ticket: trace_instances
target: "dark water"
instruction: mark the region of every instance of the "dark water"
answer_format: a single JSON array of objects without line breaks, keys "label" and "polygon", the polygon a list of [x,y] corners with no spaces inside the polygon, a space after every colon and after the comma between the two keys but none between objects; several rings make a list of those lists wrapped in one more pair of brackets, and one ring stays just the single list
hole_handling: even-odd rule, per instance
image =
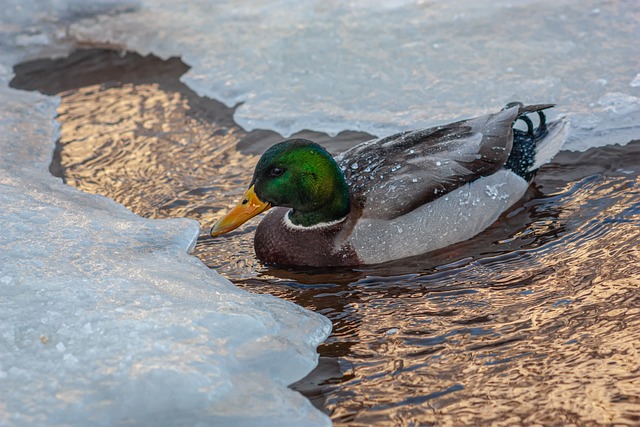
[{"label": "dark water", "polygon": [[[268,131],[245,132],[232,122],[233,111],[214,101],[200,98],[177,80],[187,67],[177,59],[167,61],[98,50],[78,51],[69,58],[18,65],[12,86],[62,96],[59,113],[62,135],[51,170],[79,189],[112,197],[142,216],[157,218],[184,216],[199,220],[203,228],[194,254],[248,291],[277,295],[329,317],[335,332],[319,348],[321,363],[309,377],[293,386],[331,416],[335,425],[367,426],[478,425],[640,425],[640,142],[591,149],[582,153],[563,152],[541,169],[528,195],[481,235],[435,253],[381,265],[354,269],[284,270],[262,265],[253,254],[252,239],[257,220],[223,238],[211,239],[207,232],[214,220],[237,201],[249,182],[258,154],[281,137]],[[299,136],[312,138],[338,153],[369,136],[349,131],[334,138],[306,131]]]}]

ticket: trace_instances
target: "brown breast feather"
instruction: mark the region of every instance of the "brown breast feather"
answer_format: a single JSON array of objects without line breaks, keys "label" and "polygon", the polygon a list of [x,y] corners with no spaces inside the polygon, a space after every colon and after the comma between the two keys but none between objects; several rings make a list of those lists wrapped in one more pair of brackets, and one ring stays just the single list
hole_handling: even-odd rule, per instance
[{"label": "brown breast feather", "polygon": [[[285,225],[284,218],[290,208],[277,207],[272,209],[261,222],[256,231],[254,243],[256,254],[260,260],[267,263],[283,265],[312,266],[349,266],[361,264],[353,247],[346,243],[346,239],[353,229],[357,215],[349,215],[344,221],[327,227],[306,229],[291,228]],[[342,242],[336,249],[336,242]]]}]

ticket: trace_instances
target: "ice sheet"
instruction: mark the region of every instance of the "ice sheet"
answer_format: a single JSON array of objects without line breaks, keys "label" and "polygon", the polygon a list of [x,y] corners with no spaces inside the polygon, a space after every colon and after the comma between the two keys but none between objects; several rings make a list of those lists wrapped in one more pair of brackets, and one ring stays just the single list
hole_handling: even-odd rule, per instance
[{"label": "ice sheet", "polygon": [[640,3],[632,1],[583,1],[556,0],[500,1],[350,1],[248,0],[236,2],[192,1],[178,5],[170,0],[142,0],[139,9],[128,13],[91,18],[72,25],[70,34],[78,39],[115,45],[166,57],[179,54],[192,68],[182,79],[198,93],[218,99],[230,106],[241,103],[234,116],[245,129],[268,128],[286,135],[305,128],[334,134],[345,129],[367,131],[377,136],[489,112],[515,99],[528,103],[558,103],[558,111],[575,117],[576,136],[568,147],[582,150],[586,144],[623,143],[639,135],[640,109],[614,113],[602,104],[614,94],[638,98],[640,89],[634,82],[639,71]]},{"label": "ice sheet", "polygon": [[286,386],[306,375],[317,364],[316,346],[330,333],[329,320],[277,298],[250,294],[239,289],[187,253],[197,238],[199,227],[195,221],[180,219],[158,221],[140,218],[105,197],[86,194],[66,185],[47,171],[59,130],[55,120],[57,99],[7,88],[13,64],[34,57],[63,55],[75,44],[67,39],[63,22],[100,11],[114,4],[71,5],[64,2],[33,3],[13,2],[6,4],[0,25],[0,157],[0,339],[0,426],[54,425],[141,425],[328,426],[331,421],[306,399]]},{"label": "ice sheet", "polygon": [[[234,119],[246,129],[266,128],[288,135],[303,128],[335,134],[342,130],[363,130],[378,136],[489,112],[510,101],[558,103],[557,113],[570,115],[574,130],[566,148],[583,150],[591,146],[625,142],[638,138],[640,118],[638,77],[640,50],[640,3],[633,1],[563,0],[491,1],[351,1],[245,0],[236,2],[147,0],[96,1],[62,0],[46,3],[12,0],[7,4],[4,27],[14,30],[16,43],[28,47],[30,57],[49,55],[57,49],[59,55],[74,45],[103,45],[166,57],[179,56],[193,68],[182,79],[201,95],[212,97],[230,106],[240,103]],[[613,99],[630,101],[627,108],[610,108]]]},{"label": "ice sheet", "polygon": [[158,221],[140,218],[105,197],[84,194],[48,174],[51,150],[58,131],[54,123],[56,100],[39,95],[0,88],[0,201],[2,208],[0,243],[0,425],[9,425],[157,425],[329,425],[329,420],[300,395],[285,387],[310,372],[317,360],[315,349],[331,329],[328,320],[280,299],[243,292],[187,254],[200,231],[196,221],[179,219]]},{"label": "ice sheet", "polygon": [[329,420],[300,395],[285,386],[305,376],[317,363],[315,348],[331,330],[328,320],[293,304],[268,296],[253,295],[242,291],[186,253],[194,243],[200,229],[195,221],[178,219],[160,221],[140,218],[105,197],[86,194],[66,185],[48,173],[51,152],[58,130],[53,121],[57,100],[40,95],[0,88],[0,201],[2,208],[0,243],[0,425],[203,425],[236,425],[271,426],[330,425]]}]

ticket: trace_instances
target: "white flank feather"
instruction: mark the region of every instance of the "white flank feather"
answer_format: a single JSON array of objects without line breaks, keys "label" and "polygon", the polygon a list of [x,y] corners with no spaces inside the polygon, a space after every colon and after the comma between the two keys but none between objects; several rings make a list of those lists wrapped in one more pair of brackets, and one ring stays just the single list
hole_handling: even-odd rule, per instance
[{"label": "white flank feather", "polygon": [[568,137],[570,125],[568,120],[564,117],[562,117],[557,120],[552,122],[547,125],[548,133],[543,139],[537,142],[534,164],[529,168],[529,172],[535,170],[547,163],[558,153]]}]

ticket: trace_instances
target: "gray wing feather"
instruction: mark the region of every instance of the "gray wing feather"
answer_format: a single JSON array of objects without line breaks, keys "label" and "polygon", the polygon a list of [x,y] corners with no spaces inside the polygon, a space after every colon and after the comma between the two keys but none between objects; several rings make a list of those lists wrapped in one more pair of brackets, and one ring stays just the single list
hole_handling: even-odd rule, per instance
[{"label": "gray wing feather", "polygon": [[511,151],[513,138],[512,126],[518,115],[519,108],[515,106],[496,113],[428,129],[410,132],[403,132],[383,138],[363,143],[335,157],[344,173],[352,195],[353,203],[363,208],[362,217],[369,218],[393,219],[440,197],[459,187],[480,177],[493,173],[504,165]]}]

